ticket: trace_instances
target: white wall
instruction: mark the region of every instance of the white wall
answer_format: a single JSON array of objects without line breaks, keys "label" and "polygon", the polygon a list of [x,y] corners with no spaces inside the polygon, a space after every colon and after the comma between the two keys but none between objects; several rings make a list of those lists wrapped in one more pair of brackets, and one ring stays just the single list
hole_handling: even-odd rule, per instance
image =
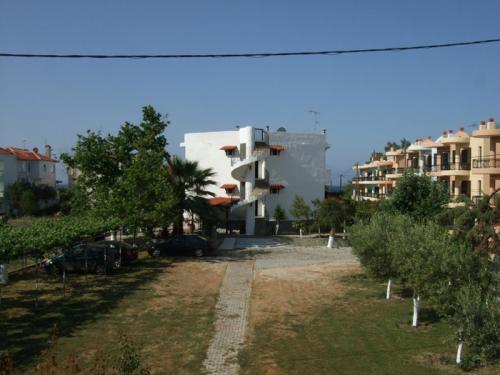
[{"label": "white wall", "polygon": [[[267,213],[270,218],[278,202],[287,212],[288,219],[292,219],[288,211],[296,194],[303,197],[307,204],[311,205],[311,201],[317,198],[324,199],[325,185],[329,184],[329,174],[326,168],[325,154],[328,146],[325,134],[308,134],[276,132],[269,133],[270,143],[285,146],[285,150],[278,156],[270,155],[266,161],[270,179],[269,183],[280,183],[286,187],[277,194],[269,194],[263,198]],[[238,187],[234,195],[239,197],[239,191],[240,182],[231,177],[231,158],[227,157],[224,151],[219,149],[225,145],[235,145],[240,147],[240,131],[231,131],[196,133],[185,133],[183,145],[186,159],[198,161],[201,168],[212,168],[216,173],[215,178],[217,185],[209,189],[217,195],[223,197],[230,196],[219,186],[226,183],[235,183]],[[239,160],[239,153],[237,152],[235,157]],[[234,212],[234,216],[238,216],[239,212]],[[247,145],[247,157],[249,156]],[[239,211],[242,215],[244,210]]]},{"label": "white wall", "polygon": [[311,201],[316,198],[324,199],[325,191],[325,185],[329,184],[329,173],[326,168],[326,163],[325,156],[328,145],[326,141],[326,135],[322,134],[309,134],[278,132],[273,132],[269,134],[271,145],[283,145],[286,149],[278,156],[271,155],[267,160],[267,167],[270,174],[270,183],[280,183],[286,186],[277,194],[270,194],[265,198],[267,202],[266,209],[270,217],[278,203],[286,210],[288,219],[292,219],[289,210],[296,194],[304,198],[305,202],[312,207]]},{"label": "white wall", "polygon": [[[214,180],[218,183],[208,189],[218,196],[224,197],[228,196],[225,190],[220,188],[221,185],[228,183],[237,185],[237,189],[234,195],[239,196],[239,182],[231,177],[231,158],[227,156],[224,150],[219,149],[226,145],[234,145],[239,148],[240,144],[239,137],[239,133],[236,129],[235,131],[206,132],[207,133],[188,133],[184,135],[185,159],[193,161],[198,161],[200,168],[212,168],[216,174]],[[237,150],[234,157],[239,161],[239,153]]]}]

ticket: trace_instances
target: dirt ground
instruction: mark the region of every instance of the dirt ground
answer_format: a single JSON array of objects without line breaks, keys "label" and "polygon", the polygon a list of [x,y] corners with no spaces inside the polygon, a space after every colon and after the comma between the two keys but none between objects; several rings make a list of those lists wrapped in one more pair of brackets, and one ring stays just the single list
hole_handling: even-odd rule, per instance
[{"label": "dirt ground", "polygon": [[339,282],[340,278],[349,274],[362,271],[358,262],[343,262],[341,263],[328,263],[298,267],[288,267],[259,270],[255,272],[249,326],[251,331],[253,326],[262,322],[272,320],[280,320],[287,316],[301,315],[316,310],[325,303],[328,298],[341,296],[345,291],[346,286]]},{"label": "dirt ground", "polygon": [[[256,327],[263,324],[267,324],[267,328],[275,332],[277,338],[294,334],[285,322],[296,320],[309,315],[331,302],[331,298],[341,296],[346,290],[346,285],[339,282],[343,276],[361,272],[361,268],[358,262],[347,262],[325,263],[321,264],[297,267],[272,268],[255,271],[247,335],[247,343],[253,342]],[[263,374],[282,374],[281,370],[277,368],[270,353],[259,356],[258,361],[262,363],[261,369],[265,369]]]}]

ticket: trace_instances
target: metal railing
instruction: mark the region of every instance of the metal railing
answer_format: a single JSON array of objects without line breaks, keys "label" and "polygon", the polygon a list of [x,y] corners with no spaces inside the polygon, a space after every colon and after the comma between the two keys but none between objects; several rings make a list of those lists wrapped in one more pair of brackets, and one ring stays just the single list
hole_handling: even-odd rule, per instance
[{"label": "metal railing", "polygon": [[439,165],[433,165],[432,167],[432,171],[434,172],[447,171],[464,170],[468,170],[467,171],[471,169],[471,165],[470,162],[449,162],[451,163],[446,163]]},{"label": "metal railing", "polygon": [[383,198],[387,195],[385,193],[367,192],[360,192],[357,194],[361,197],[378,198],[378,199]]},{"label": "metal railing", "polygon": [[386,176],[384,175],[376,175],[372,176],[361,176],[353,178],[353,181],[384,181],[386,180]]},{"label": "metal railing", "polygon": [[500,168],[500,155],[497,155],[493,157],[476,158],[472,159],[472,164],[473,168]]},{"label": "metal railing", "polygon": [[269,136],[268,132],[263,129],[259,128],[255,128],[254,131],[254,140],[256,145],[264,144],[268,145],[269,143]]}]

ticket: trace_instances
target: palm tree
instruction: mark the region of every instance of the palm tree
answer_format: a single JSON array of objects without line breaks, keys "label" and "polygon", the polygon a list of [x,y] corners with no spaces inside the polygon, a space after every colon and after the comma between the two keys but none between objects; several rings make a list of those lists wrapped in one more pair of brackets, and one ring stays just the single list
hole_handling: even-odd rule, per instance
[{"label": "palm tree", "polygon": [[211,168],[205,169],[201,169],[196,161],[190,161],[181,159],[177,157],[172,157],[168,163],[168,178],[174,191],[174,195],[176,200],[174,218],[174,232],[178,234],[182,232],[183,216],[185,211],[189,212],[192,218],[195,213],[202,218],[206,212],[208,205],[200,203],[206,200],[206,196],[212,196],[216,195],[206,189],[215,184],[212,179],[215,173]]}]

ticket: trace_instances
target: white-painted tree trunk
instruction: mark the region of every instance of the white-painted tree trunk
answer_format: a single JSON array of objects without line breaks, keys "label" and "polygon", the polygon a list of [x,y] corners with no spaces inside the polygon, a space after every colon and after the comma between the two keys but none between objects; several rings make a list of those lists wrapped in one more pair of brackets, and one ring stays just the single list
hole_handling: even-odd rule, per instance
[{"label": "white-painted tree trunk", "polygon": [[279,222],[276,223],[275,231],[275,235],[278,235],[279,229]]},{"label": "white-painted tree trunk", "polygon": [[333,236],[331,235],[329,235],[327,246],[327,248],[333,248],[335,241]]},{"label": "white-painted tree trunk", "polygon": [[391,297],[391,290],[392,282],[392,278],[389,278],[388,280],[386,294],[386,299],[388,299],[388,301]]},{"label": "white-painted tree trunk", "polygon": [[458,345],[456,359],[456,364],[458,365],[460,364],[462,360],[462,355],[463,343],[461,340]]},{"label": "white-painted tree trunk", "polygon": [[301,239],[303,236],[303,232],[301,227],[299,230],[299,235]]},{"label": "white-painted tree trunk", "polygon": [[110,240],[113,241],[115,241],[117,236],[116,235],[116,231],[112,231],[111,234]]},{"label": "white-painted tree trunk", "polygon": [[413,314],[412,327],[416,327],[418,326],[418,322],[419,304],[419,300],[420,300],[418,295],[417,295],[413,297]]}]

